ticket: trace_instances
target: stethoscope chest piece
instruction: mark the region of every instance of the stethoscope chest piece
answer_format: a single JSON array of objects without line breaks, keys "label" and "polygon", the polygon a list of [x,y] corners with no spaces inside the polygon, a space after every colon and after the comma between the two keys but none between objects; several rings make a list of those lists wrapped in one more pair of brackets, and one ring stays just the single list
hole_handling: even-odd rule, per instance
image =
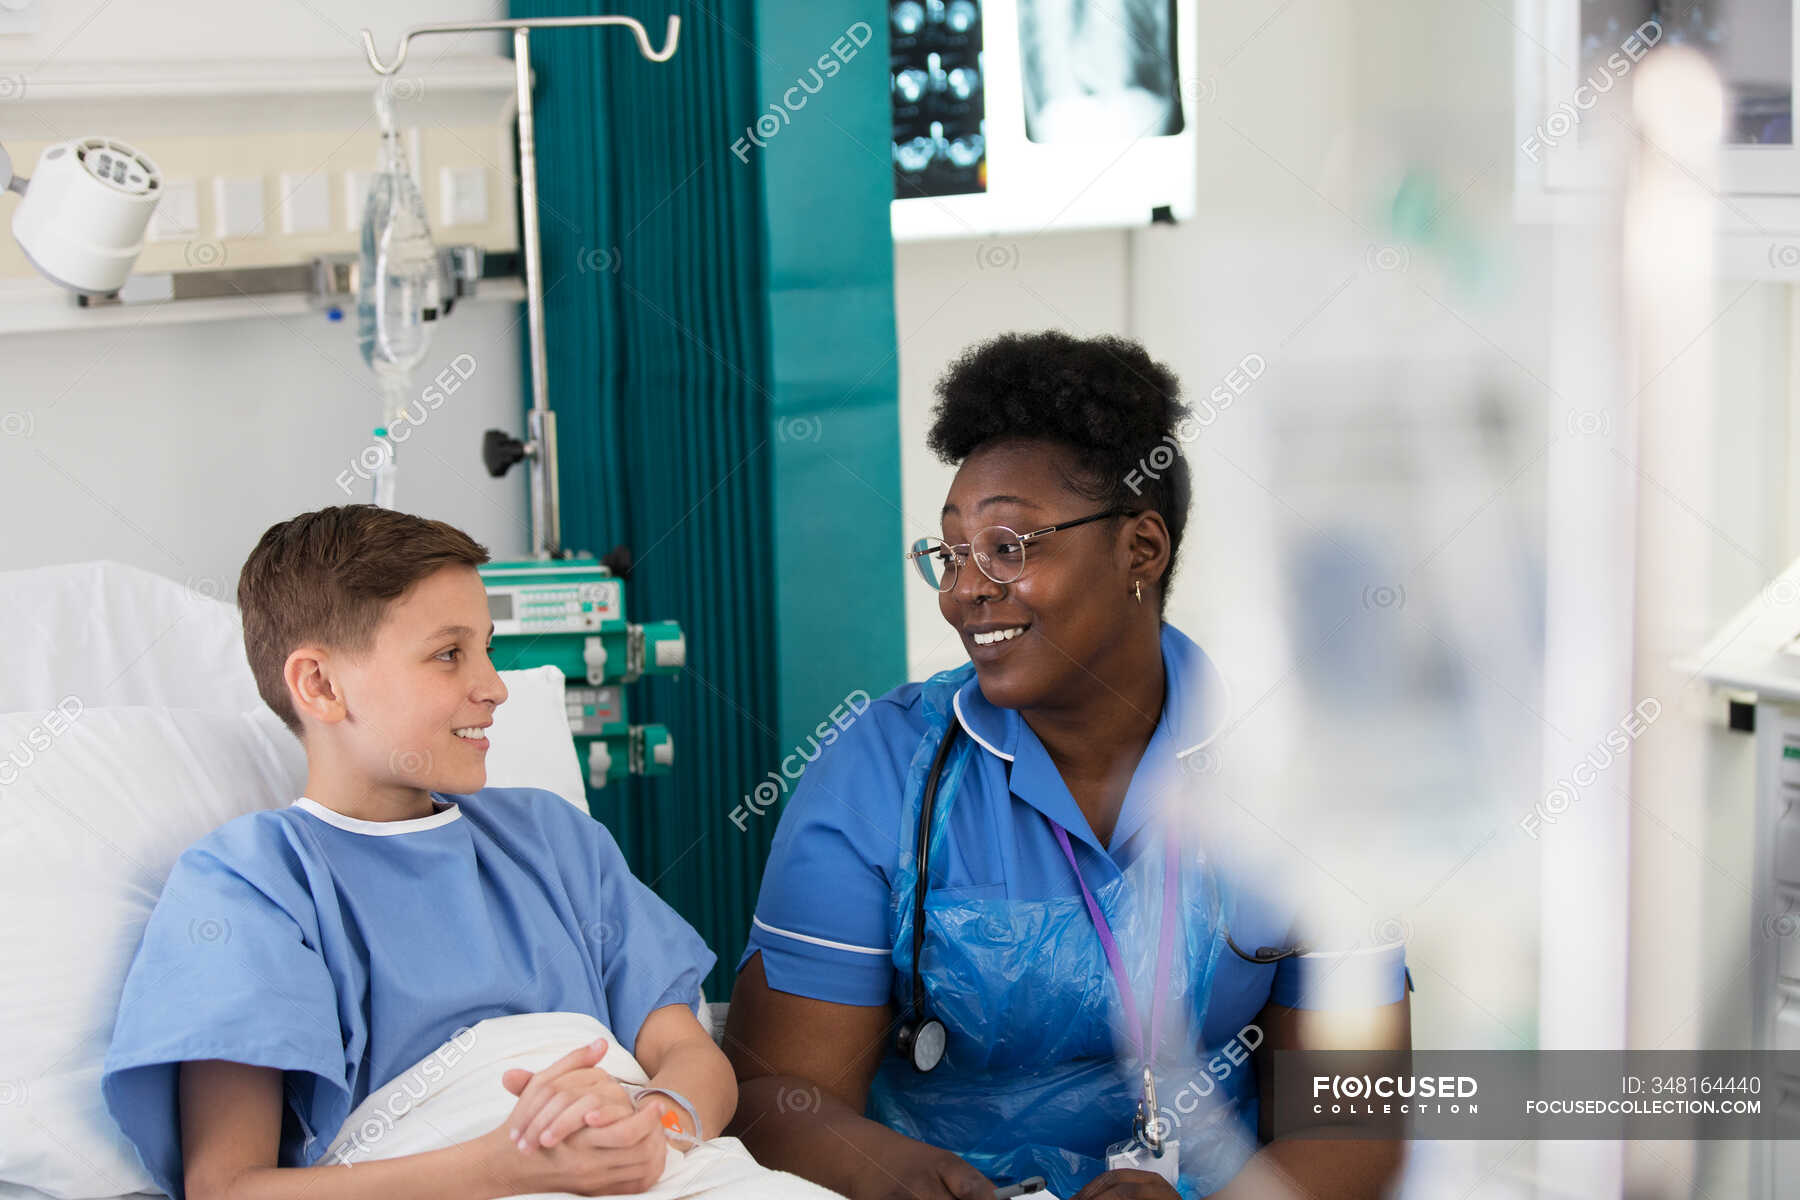
[{"label": "stethoscope chest piece", "polygon": [[947,1031],[942,1022],[933,1017],[929,1017],[916,1025],[909,1024],[902,1028],[898,1035],[899,1049],[919,1072],[928,1073],[935,1069],[943,1060],[947,1046]]}]

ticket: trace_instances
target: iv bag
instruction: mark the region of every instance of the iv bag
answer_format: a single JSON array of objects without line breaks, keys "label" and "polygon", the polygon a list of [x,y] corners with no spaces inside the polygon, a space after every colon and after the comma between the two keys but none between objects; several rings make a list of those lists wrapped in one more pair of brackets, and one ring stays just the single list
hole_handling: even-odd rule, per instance
[{"label": "iv bag", "polygon": [[398,376],[407,381],[429,351],[431,325],[440,310],[441,276],[437,252],[430,235],[423,199],[413,178],[389,105],[385,87],[376,92],[376,106],[382,129],[379,167],[371,182],[363,217],[358,297],[359,342],[364,361],[380,376]]},{"label": "iv bag", "polygon": [[358,327],[361,355],[377,376],[381,400],[374,429],[379,460],[373,472],[373,504],[393,509],[398,475],[392,428],[408,405],[412,376],[427,354],[440,303],[441,279],[436,249],[431,240],[424,203],[410,170],[394,119],[385,81],[374,96],[381,137],[380,164],[371,182],[363,219],[358,290]]}]

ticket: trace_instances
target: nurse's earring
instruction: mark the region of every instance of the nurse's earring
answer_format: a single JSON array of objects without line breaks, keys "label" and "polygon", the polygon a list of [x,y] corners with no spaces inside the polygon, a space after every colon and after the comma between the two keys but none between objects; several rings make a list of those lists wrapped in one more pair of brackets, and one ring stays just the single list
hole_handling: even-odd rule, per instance
[{"label": "nurse's earring", "polygon": [[1142,599],[1141,580],[1134,580],[1134,595],[1138,603],[1142,604]]}]

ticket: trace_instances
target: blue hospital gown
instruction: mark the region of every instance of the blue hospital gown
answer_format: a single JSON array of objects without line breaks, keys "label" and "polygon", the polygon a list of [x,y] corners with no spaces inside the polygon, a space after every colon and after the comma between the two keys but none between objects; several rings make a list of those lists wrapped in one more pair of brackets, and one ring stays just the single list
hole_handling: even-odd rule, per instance
[{"label": "blue hospital gown", "polygon": [[177,1085],[182,1060],[222,1059],[283,1070],[284,1112],[278,1165],[303,1166],[317,1162],[355,1105],[466,1027],[493,1016],[565,1010],[595,1015],[631,1051],[645,1017],[660,1006],[694,1006],[715,957],[686,922],[631,873],[608,829],[549,791],[489,788],[469,796],[436,796],[436,815],[400,822],[358,822],[310,801],[236,818],[186,850],[171,872],[127,977],[101,1083],[106,1104],[160,1188],[183,1196]]}]

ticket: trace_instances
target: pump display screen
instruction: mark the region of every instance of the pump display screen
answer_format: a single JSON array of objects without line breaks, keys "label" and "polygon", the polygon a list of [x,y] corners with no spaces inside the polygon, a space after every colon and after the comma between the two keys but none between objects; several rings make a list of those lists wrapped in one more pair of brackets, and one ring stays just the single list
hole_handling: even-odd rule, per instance
[{"label": "pump display screen", "polygon": [[610,622],[623,620],[622,589],[617,579],[599,579],[582,582],[536,582],[521,584],[489,584],[487,592],[489,612],[496,637],[518,635],[592,634]]}]

